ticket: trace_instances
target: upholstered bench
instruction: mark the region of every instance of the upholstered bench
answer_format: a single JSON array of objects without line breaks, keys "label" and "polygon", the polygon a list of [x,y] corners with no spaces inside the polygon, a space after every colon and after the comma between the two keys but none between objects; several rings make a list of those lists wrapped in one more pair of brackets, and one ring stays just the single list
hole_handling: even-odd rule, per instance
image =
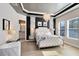
[{"label": "upholstered bench", "polygon": [[0,45],[0,56],[20,56],[21,54],[21,42],[17,41],[19,42],[16,42],[7,43]]}]

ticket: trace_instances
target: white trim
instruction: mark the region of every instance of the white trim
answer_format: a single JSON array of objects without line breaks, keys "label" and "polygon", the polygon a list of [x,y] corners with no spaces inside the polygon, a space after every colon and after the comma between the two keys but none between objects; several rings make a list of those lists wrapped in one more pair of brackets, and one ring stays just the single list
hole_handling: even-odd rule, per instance
[{"label": "white trim", "polygon": [[30,12],[28,10],[24,9],[24,7],[22,3],[20,3],[23,10],[23,11],[28,12]]},{"label": "white trim", "polygon": [[23,11],[30,13],[42,14],[45,14],[40,12],[29,11],[24,8],[23,3],[21,3],[21,8],[22,6]]},{"label": "white trim", "polygon": [[69,19],[67,22],[67,37],[69,37],[69,30],[68,32],[69,26]]},{"label": "white trim", "polygon": [[64,40],[64,43],[67,44],[68,44],[74,47],[79,48],[79,45],[73,44]]},{"label": "white trim", "polygon": [[60,37],[60,21],[58,24],[58,34]]},{"label": "white trim", "polygon": [[79,40],[79,39],[70,37],[68,37],[68,39],[77,40]]},{"label": "white trim", "polygon": [[69,28],[72,29],[79,29],[79,28]]}]

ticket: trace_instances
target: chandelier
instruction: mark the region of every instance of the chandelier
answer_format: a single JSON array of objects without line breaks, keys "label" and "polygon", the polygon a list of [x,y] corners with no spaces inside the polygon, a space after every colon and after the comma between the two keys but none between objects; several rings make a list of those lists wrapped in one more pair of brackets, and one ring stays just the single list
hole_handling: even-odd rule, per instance
[{"label": "chandelier", "polygon": [[50,20],[50,16],[51,18],[50,14],[46,14],[46,13],[43,15],[43,19],[46,21]]}]

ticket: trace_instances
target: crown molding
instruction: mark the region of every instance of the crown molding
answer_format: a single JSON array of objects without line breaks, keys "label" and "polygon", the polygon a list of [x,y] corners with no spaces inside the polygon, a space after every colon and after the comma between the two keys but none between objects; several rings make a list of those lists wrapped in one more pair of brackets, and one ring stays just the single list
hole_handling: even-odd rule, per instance
[{"label": "crown molding", "polygon": [[[66,11],[79,4],[79,3],[73,3],[69,4],[62,9],[58,11],[57,12],[57,13],[53,15],[54,14],[49,14],[52,16],[50,17],[55,17],[61,14]],[[22,9],[24,13],[27,13],[29,15],[34,15],[43,16],[44,13],[39,12],[29,11],[24,8],[23,3],[20,3]]]}]

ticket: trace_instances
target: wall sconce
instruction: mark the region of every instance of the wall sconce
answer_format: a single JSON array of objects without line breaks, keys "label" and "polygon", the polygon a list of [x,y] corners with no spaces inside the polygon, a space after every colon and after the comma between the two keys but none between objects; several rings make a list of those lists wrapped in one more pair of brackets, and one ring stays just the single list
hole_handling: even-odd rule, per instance
[{"label": "wall sconce", "polygon": [[15,34],[17,32],[15,30],[11,29],[12,30],[8,30],[8,34],[11,35]]},{"label": "wall sconce", "polygon": [[12,28],[11,29],[6,32],[8,32],[7,35],[8,36],[7,39],[9,41],[16,40],[12,38],[15,38],[16,34],[16,30]]}]

